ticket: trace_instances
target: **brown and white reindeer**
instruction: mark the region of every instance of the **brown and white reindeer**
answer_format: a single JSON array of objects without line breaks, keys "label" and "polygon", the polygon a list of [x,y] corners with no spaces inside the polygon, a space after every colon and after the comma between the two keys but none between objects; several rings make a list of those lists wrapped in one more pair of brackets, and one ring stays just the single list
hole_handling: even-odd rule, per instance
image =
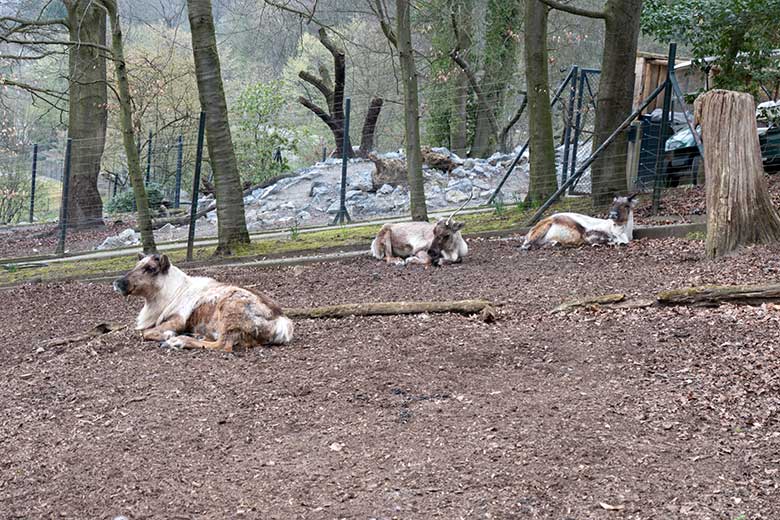
[{"label": "brown and white reindeer", "polygon": [[615,197],[609,211],[607,219],[596,218],[576,213],[558,213],[544,219],[535,225],[527,234],[520,249],[528,249],[540,247],[547,245],[577,246],[586,245],[618,245],[627,244],[633,237],[633,209],[637,204],[636,193],[632,195]]},{"label": "brown and white reindeer", "polygon": [[139,260],[136,266],[124,276],[114,281],[113,288],[123,296],[135,296],[143,298],[145,303],[136,320],[136,329],[143,331],[143,339],[162,342],[163,347],[193,349],[199,348],[232,351],[237,348],[247,348],[264,344],[282,344],[291,342],[294,328],[292,323],[273,300],[259,292],[221,283],[211,278],[189,276],[171,264],[166,254],[145,256],[139,253]]},{"label": "brown and white reindeer", "polygon": [[384,224],[371,244],[371,252],[374,257],[397,265],[422,264],[427,268],[431,265],[442,265],[448,263],[459,263],[468,253],[468,247],[460,232],[465,223],[453,221],[454,216],[465,207],[472,198],[471,196],[446,219],[440,219],[436,223],[420,222],[411,222]]}]

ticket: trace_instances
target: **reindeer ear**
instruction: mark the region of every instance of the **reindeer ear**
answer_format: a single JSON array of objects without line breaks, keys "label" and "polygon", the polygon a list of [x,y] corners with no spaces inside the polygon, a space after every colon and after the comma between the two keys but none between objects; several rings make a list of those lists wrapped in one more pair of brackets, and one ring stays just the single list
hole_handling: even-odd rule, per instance
[{"label": "reindeer ear", "polygon": [[139,261],[144,259],[145,257],[144,253],[140,252],[138,253],[137,254],[137,258]]},{"label": "reindeer ear", "polygon": [[465,226],[465,222],[453,222],[452,227],[453,232],[455,232],[459,231]]},{"label": "reindeer ear", "polygon": [[171,265],[170,261],[166,254],[164,254],[160,256],[159,260],[160,272],[164,274],[167,273]]}]

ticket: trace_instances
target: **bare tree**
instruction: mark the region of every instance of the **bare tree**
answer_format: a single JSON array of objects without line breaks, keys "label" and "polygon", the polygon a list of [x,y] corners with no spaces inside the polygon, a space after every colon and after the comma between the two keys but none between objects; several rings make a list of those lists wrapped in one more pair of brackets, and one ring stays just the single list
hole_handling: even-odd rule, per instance
[{"label": "bare tree", "polygon": [[187,0],[193,50],[201,108],[206,112],[206,128],[209,155],[216,183],[216,193],[219,243],[217,249],[217,254],[229,254],[236,243],[246,243],[250,241],[244,212],[242,188],[229,125],[227,106],[222,80],[219,56],[217,48],[211,0]]},{"label": "bare tree", "polygon": [[527,203],[542,202],[555,192],[557,185],[555,158],[549,88],[548,69],[547,34],[548,8],[538,0],[525,0],[525,53],[530,142],[529,146],[530,160],[530,177]]},{"label": "bare tree", "polygon": [[[595,11],[581,8],[554,0],[540,0],[552,8],[579,16],[604,20],[605,26],[604,47],[594,132],[594,149],[600,145],[621,123],[632,111],[637,46],[639,34],[642,0],[606,0],[603,10]],[[614,194],[625,189],[625,154],[627,150],[627,135],[623,133],[609,146],[610,153],[596,160],[592,167],[592,195],[594,206],[608,205]]]},{"label": "bare tree", "polygon": [[[327,125],[333,134],[335,142],[334,157],[342,157],[343,153],[344,127],[344,99],[346,72],[346,63],[344,50],[330,39],[325,28],[321,27],[318,32],[319,39],[322,44],[333,56],[334,70],[333,80],[327,68],[323,66],[319,66],[319,77],[304,70],[298,73],[299,78],[316,88],[326,100],[327,111],[306,97],[300,95],[298,102],[311,111]],[[361,156],[365,157],[373,148],[375,130],[383,102],[382,98],[374,97],[371,101],[363,126],[360,148]],[[352,155],[351,142],[346,150],[348,157]]]},{"label": "bare tree", "polygon": [[408,0],[396,0],[396,37],[404,94],[404,113],[406,144],[407,172],[410,196],[410,205],[412,220],[419,221],[428,221],[422,170],[422,158],[420,146],[418,88],[417,77],[417,72],[413,54],[411,35],[410,6]]}]

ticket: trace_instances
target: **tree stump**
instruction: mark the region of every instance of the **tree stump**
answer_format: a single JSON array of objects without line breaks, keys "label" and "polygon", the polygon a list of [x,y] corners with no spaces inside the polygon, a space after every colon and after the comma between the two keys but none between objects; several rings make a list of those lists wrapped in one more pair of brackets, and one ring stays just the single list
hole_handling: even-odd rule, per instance
[{"label": "tree stump", "polygon": [[721,90],[714,90],[700,96],[695,103],[695,119],[701,124],[704,149],[704,163],[706,175],[706,202],[708,221],[706,248],[707,256],[711,258],[722,256],[731,252],[742,245],[768,243],[780,240],[780,219],[770,200],[763,169],[757,130],[754,99],[750,94]]}]

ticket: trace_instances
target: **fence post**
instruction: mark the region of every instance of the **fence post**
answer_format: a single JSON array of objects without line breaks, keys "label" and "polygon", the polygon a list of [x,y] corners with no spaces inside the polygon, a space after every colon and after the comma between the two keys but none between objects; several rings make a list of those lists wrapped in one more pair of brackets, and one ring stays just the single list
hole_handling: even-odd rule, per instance
[{"label": "fence post", "polygon": [[148,139],[147,162],[145,184],[148,185],[150,181],[152,154],[153,142],[152,144],[153,135],[150,129]]},{"label": "fence post", "polygon": [[37,163],[38,151],[38,144],[34,144],[33,147],[32,168],[31,185],[30,203],[29,214],[29,222],[33,224],[34,214],[35,199],[36,187]]},{"label": "fence post", "polygon": [[195,234],[196,216],[198,209],[198,197],[201,173],[206,117],[206,112],[201,112],[199,122],[196,153],[195,171],[194,173],[190,212],[190,224],[188,232],[188,237],[186,259],[188,262],[192,260]]},{"label": "fence post", "polygon": [[[564,135],[564,145],[562,162],[561,183],[565,182],[567,178],[569,162],[569,157],[571,137],[571,131],[574,115],[574,106],[576,91],[576,79],[572,83],[570,88],[569,99],[566,116]],[[578,70],[578,66],[573,66],[574,74],[575,79],[577,76]]]},{"label": "fence post", "polygon": [[347,167],[351,150],[349,147],[349,128],[350,116],[351,100],[348,96],[345,100],[345,114],[342,153],[341,191],[340,192],[340,207],[331,225],[340,224],[346,222],[351,222],[351,218],[348,212],[345,204],[347,177]]},{"label": "fence post", "polygon": [[324,146],[322,148],[322,161],[323,163],[326,161],[327,157],[327,148],[328,147]]},{"label": "fence post", "polygon": [[55,253],[58,255],[64,255],[65,251],[65,245],[67,228],[68,214],[68,200],[71,163],[72,138],[68,138],[66,146],[65,161],[63,173],[61,201],[60,214],[60,233],[57,247]]},{"label": "fence post", "polygon": [[662,110],[662,115],[657,146],[656,158],[655,179],[652,202],[652,214],[656,215],[660,208],[661,191],[663,186],[665,169],[664,159],[666,138],[669,132],[669,120],[672,98],[672,88],[671,75],[675,65],[676,53],[676,43],[670,43],[666,77]]},{"label": "fence post", "polygon": [[[571,166],[570,170],[573,174],[577,168],[579,143],[582,127],[582,116],[584,97],[586,73],[583,69],[580,73],[576,105],[576,112],[574,128],[574,132],[571,155]],[[569,192],[571,195],[571,188]]]},{"label": "fence post", "polygon": [[180,208],[180,196],[182,175],[183,153],[183,138],[181,135],[178,137],[177,148],[177,155],[176,172],[175,185],[174,204],[174,208]]}]

